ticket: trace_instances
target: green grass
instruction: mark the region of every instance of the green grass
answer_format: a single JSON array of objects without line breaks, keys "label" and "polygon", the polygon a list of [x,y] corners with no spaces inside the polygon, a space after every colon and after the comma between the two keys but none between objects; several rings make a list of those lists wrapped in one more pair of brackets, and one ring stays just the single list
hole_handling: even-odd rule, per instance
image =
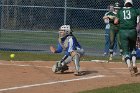
[{"label": "green grass", "polygon": [[87,91],[81,92],[78,93],[140,93],[140,83],[134,83],[132,84],[125,84],[117,86],[112,87],[108,87],[97,89]]},{"label": "green grass", "polygon": [[[38,44],[52,44],[53,41],[54,44],[57,43],[58,34],[56,32],[58,31],[49,31],[51,32],[45,31],[31,31],[33,32],[27,31],[1,31],[1,35],[0,42],[4,42],[17,43],[23,43]],[[77,38],[79,41],[79,42],[83,44],[83,46],[88,46],[90,47],[92,45],[104,46],[104,36],[97,35],[100,34],[104,34],[104,31],[101,29],[93,29],[91,30],[76,30],[74,33],[74,34]],[[101,44],[96,44],[99,43]]]},{"label": "green grass", "polygon": [[[16,52],[12,51],[0,51],[0,60],[11,60],[10,58],[10,54],[13,54],[11,53],[15,54],[15,58],[12,60],[18,61],[34,61],[38,60],[45,61],[56,61],[60,60],[63,56],[63,54],[51,54],[43,53],[39,53],[35,52],[37,53],[31,52],[22,52],[18,51],[20,52],[14,51]],[[95,58],[92,56],[85,56],[81,58],[81,61],[89,61],[96,58],[95,56]]]},{"label": "green grass", "polygon": [[[63,54],[54,54],[50,53],[52,54],[43,53],[33,52],[29,52],[15,51],[0,51],[0,60],[12,60],[10,58],[10,54],[14,53],[15,55],[15,56],[14,60],[17,61],[34,61],[38,60],[45,61],[56,61],[61,60],[61,59],[63,56]],[[97,56],[83,56],[82,58],[81,56],[81,61],[85,61],[98,60],[107,60],[108,58],[109,57]],[[119,56],[113,58],[115,59],[112,61],[121,61]]]}]

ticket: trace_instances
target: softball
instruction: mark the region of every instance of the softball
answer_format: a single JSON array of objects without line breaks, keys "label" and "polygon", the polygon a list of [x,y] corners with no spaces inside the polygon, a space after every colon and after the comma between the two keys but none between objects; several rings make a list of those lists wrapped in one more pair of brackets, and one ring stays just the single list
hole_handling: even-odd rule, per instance
[{"label": "softball", "polygon": [[15,56],[15,54],[10,54],[10,58],[13,59]]}]

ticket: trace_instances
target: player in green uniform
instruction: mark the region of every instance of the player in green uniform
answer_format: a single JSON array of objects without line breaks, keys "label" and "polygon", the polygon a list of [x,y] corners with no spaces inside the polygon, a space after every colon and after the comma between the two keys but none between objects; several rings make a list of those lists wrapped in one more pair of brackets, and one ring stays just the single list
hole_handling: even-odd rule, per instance
[{"label": "player in green uniform", "polygon": [[[123,53],[125,57],[125,62],[126,62],[129,69],[131,73],[131,75],[136,75],[138,71],[136,64],[136,46],[137,34],[136,30],[137,20],[137,16],[140,15],[140,10],[133,8],[133,4],[132,0],[126,0],[123,8],[120,9],[117,14],[117,18],[115,18],[114,23],[115,24],[119,24],[119,33],[121,41],[121,45],[123,50]],[[132,66],[131,63],[131,59],[132,61]]]},{"label": "player in green uniform", "polygon": [[[122,51],[121,42],[120,41],[119,28],[119,24],[113,24],[115,25],[114,30],[115,34],[117,34],[117,40],[120,51],[120,56],[122,56],[122,61],[124,61],[124,57]],[[117,13],[120,8],[121,8],[119,3],[117,2],[116,2],[114,8],[114,12],[116,17],[117,15]]]},{"label": "player in green uniform", "polygon": [[114,46],[116,42],[115,41],[117,34],[117,32],[115,32],[115,28],[116,26],[114,24],[114,19],[112,19],[113,16],[114,18],[116,14],[115,14],[114,10],[114,6],[112,5],[109,6],[110,11],[106,13],[104,17],[102,18],[105,19],[109,19],[110,29],[109,35],[110,41],[109,51],[110,53],[109,60],[112,60],[113,52],[117,52],[115,51],[113,51]]},{"label": "player in green uniform", "polygon": [[114,54],[112,53],[117,51],[113,51],[113,49],[115,45],[116,42],[117,44],[116,39],[118,40],[118,44],[120,49],[120,53],[122,54],[122,50],[120,41],[118,33],[118,25],[116,25],[115,26],[113,17],[116,17],[117,13],[117,11],[120,7],[119,8],[119,3],[115,3],[115,6],[111,5],[110,6],[110,11],[106,13],[104,17],[103,18],[103,19],[108,18],[109,18],[110,28],[110,35],[109,33],[110,42],[109,53],[110,51],[109,60],[109,61],[112,60],[113,55]]}]

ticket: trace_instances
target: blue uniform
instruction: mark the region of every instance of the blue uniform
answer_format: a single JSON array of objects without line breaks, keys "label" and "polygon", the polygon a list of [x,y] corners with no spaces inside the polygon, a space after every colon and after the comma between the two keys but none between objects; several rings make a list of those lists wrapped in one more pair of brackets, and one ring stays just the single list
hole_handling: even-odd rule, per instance
[{"label": "blue uniform", "polygon": [[82,48],[78,41],[77,40],[73,35],[67,35],[66,37],[62,38],[61,37],[61,41],[60,39],[56,50],[55,53],[60,53],[64,50],[65,51],[65,55],[68,56],[70,56],[70,54],[72,51],[76,51],[81,49]]}]

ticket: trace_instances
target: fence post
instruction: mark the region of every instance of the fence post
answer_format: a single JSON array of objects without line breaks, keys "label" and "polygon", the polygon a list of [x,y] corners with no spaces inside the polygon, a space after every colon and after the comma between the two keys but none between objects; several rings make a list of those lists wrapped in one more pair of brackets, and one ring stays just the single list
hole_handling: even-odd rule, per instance
[{"label": "fence post", "polygon": [[64,11],[64,26],[66,24],[67,16],[67,0],[65,0]]}]

